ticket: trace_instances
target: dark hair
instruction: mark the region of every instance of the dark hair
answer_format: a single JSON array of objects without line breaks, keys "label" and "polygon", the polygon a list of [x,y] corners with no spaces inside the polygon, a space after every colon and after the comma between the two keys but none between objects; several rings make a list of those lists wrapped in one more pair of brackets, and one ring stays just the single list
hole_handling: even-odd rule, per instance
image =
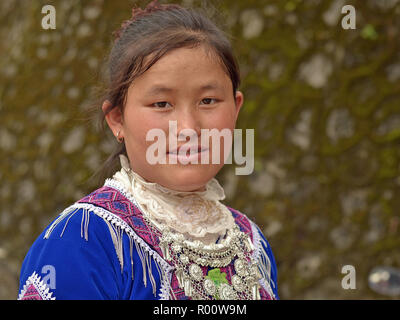
[{"label": "dark hair", "polygon": [[[184,8],[176,4],[160,4],[155,0],[148,4],[145,9],[133,8],[131,19],[123,22],[120,29],[113,33],[115,40],[108,60],[108,83],[106,91],[101,99],[110,101],[110,108],[104,112],[97,105],[96,110],[101,130],[104,131],[105,115],[117,106],[123,114],[128,89],[133,80],[147,70],[169,51],[179,48],[187,47],[192,48],[202,45],[208,53],[218,60],[232,81],[233,93],[234,97],[240,83],[240,76],[239,67],[234,55],[228,35],[205,15],[198,10]],[[103,174],[99,179],[104,179],[111,174],[119,162],[118,158],[121,153],[127,155],[124,142],[118,146],[101,167],[94,175]]]}]

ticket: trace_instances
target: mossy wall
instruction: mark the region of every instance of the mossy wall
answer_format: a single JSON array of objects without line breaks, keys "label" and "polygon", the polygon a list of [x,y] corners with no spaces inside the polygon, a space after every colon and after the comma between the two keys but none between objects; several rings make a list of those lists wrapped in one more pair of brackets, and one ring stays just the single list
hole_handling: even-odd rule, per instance
[{"label": "mossy wall", "polygon": [[[377,265],[400,267],[400,39],[400,2],[396,0],[343,1],[339,0],[302,0],[263,1],[219,0],[207,6],[217,10],[215,20],[233,37],[232,42],[241,67],[242,81],[241,90],[246,98],[236,127],[255,129],[255,170],[251,176],[235,176],[234,165],[226,165],[217,177],[226,189],[227,203],[252,217],[262,228],[273,249],[278,266],[280,295],[282,299],[350,299],[383,298],[368,288],[368,272]],[[112,136],[98,132],[93,124],[85,119],[111,45],[111,32],[118,28],[122,21],[128,19],[134,2],[143,8],[147,1],[7,0],[0,3],[0,182],[0,299],[15,299],[22,260],[33,241],[50,221],[67,206],[101,185],[89,179],[117,144]],[[43,30],[41,8],[48,3],[56,7],[56,30]],[[356,29],[345,30],[341,26],[343,4],[352,4],[356,10]],[[341,287],[342,267],[351,264],[356,270],[356,290],[346,290]],[[199,7],[204,5],[202,1],[174,1]]]}]

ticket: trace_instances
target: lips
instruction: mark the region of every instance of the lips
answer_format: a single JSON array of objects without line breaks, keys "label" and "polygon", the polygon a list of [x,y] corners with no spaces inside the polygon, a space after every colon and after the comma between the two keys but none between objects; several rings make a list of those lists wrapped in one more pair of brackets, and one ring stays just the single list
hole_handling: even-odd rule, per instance
[{"label": "lips", "polygon": [[180,155],[188,155],[198,153],[200,153],[208,150],[208,148],[196,145],[189,146],[185,145],[184,146],[182,145],[175,149],[168,151],[167,154]]}]

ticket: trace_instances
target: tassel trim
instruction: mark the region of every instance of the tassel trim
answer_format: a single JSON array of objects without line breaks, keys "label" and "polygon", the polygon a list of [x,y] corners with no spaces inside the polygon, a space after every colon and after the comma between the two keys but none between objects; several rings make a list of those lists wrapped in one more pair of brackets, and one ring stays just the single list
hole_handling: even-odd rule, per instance
[{"label": "tassel trim", "polygon": [[57,225],[67,217],[68,218],[60,235],[61,238],[70,219],[76,213],[82,208],[81,237],[88,241],[89,236],[88,231],[90,213],[96,214],[104,220],[108,227],[122,271],[124,266],[123,251],[123,236],[124,232],[128,235],[130,243],[130,253],[132,280],[134,279],[133,272],[133,245],[135,245],[136,250],[141,260],[143,271],[143,283],[147,288],[147,278],[149,278],[153,291],[153,295],[156,296],[156,283],[152,271],[152,259],[155,265],[161,280],[161,286],[159,296],[161,300],[168,300],[171,289],[170,283],[174,267],[170,265],[140,237],[135,232],[127,223],[117,216],[106,209],[87,203],[75,203],[64,210],[48,229],[43,237],[47,240]]}]

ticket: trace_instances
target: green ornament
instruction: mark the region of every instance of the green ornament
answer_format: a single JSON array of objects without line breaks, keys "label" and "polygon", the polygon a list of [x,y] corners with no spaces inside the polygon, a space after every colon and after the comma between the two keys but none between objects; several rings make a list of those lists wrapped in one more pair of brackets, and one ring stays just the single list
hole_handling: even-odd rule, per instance
[{"label": "green ornament", "polygon": [[[221,273],[221,272],[220,268],[216,268],[209,270],[207,276],[204,278],[212,280],[215,284],[217,288],[223,283],[228,284],[229,284],[227,279],[226,278],[227,274],[224,272]],[[218,293],[216,293],[214,296],[214,298],[218,300],[220,299],[218,295]],[[216,290],[217,292],[218,292],[218,290]]]}]

